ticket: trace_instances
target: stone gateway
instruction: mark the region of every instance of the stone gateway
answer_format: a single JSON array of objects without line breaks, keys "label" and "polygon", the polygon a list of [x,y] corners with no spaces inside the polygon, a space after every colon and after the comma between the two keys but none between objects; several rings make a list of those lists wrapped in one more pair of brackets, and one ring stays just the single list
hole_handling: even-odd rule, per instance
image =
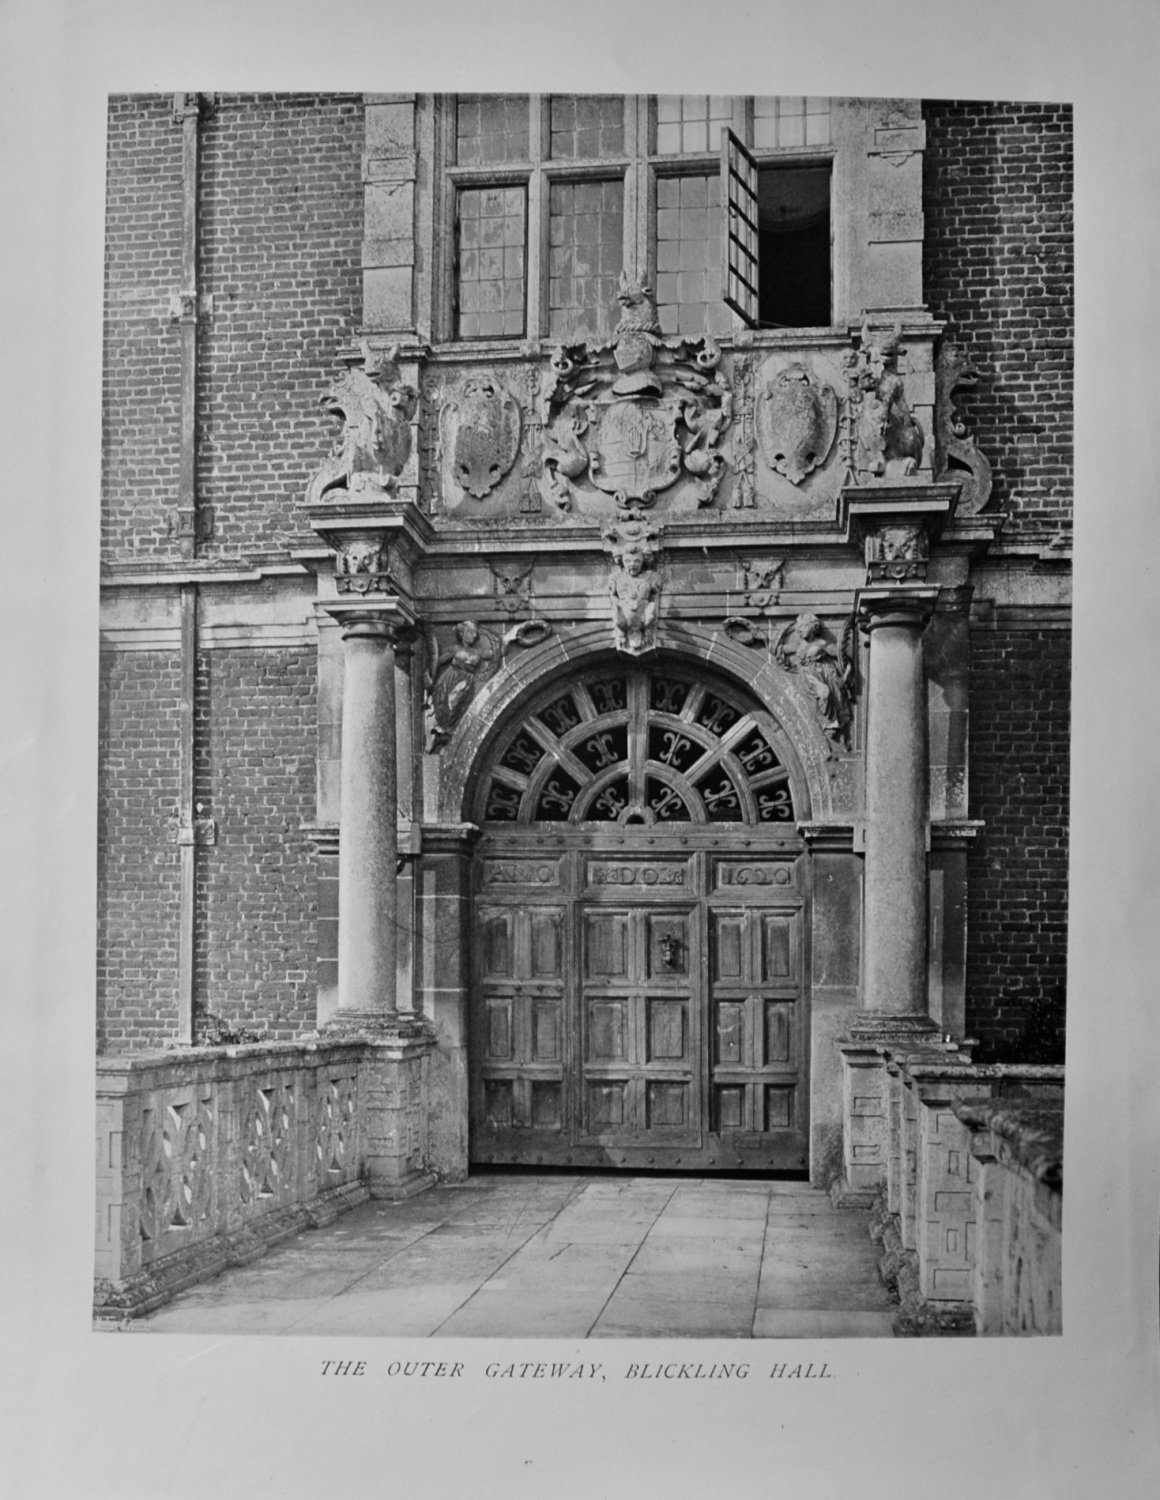
[{"label": "stone gateway", "polygon": [[[1062,1089],[1070,608],[1070,112],[1059,106],[830,98],[415,94],[129,95],[110,101],[105,406],[98,1051],[101,1152],[98,1301],[135,1312],[236,1253],[365,1196],[401,1197],[496,1164],[599,1170],[795,1173],[863,1205],[883,1194],[905,1254],[919,1254],[912,1165],[929,1145],[915,1057],[956,1072],[955,1103],[1001,1094],[998,1069],[1034,1064],[1044,1108]],[[970,1296],[966,1269],[925,1279],[924,1298]]]}]

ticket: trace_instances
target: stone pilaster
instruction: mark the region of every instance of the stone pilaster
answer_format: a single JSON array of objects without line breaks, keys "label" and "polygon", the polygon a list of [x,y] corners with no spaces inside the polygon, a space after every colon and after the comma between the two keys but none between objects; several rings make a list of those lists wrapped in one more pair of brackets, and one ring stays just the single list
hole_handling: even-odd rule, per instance
[{"label": "stone pilaster", "polygon": [[443,1177],[461,1181],[468,1172],[468,1091],[470,910],[472,853],[480,830],[473,824],[426,825],[422,830],[422,852],[418,863],[416,913],[416,1002],[435,1029],[438,1044],[430,1062],[433,1085],[445,1105],[432,1122],[431,1161]]}]

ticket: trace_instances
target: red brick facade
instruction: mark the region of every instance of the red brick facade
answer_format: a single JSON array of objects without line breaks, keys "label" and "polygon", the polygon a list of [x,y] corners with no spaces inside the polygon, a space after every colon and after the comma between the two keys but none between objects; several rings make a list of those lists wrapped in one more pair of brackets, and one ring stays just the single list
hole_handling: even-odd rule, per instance
[{"label": "red brick facade", "polygon": [[[1071,109],[1057,105],[940,101],[923,105],[928,137],[924,166],[924,287],[931,312],[976,360],[982,379],[961,402],[961,414],[993,466],[992,508],[1009,513],[1002,541],[1069,539],[1072,511],[1072,400],[1074,303]],[[969,861],[967,1032],[981,1039],[983,1057],[1020,1057],[1026,1028],[1041,1019],[1061,1047],[1066,957],[1070,630],[981,628],[972,631],[970,761],[971,812],[986,825]]]},{"label": "red brick facade", "polygon": [[176,651],[104,652],[101,671],[100,770],[98,813],[98,1043],[102,1050],[124,1050],[160,1042],[173,1035],[177,1024],[179,859],[176,843],[169,841],[169,821],[176,816],[180,791],[179,740],[180,658]]},{"label": "red brick facade", "polygon": [[302,826],[314,821],[315,761],[311,743],[316,717],[314,655],[303,650],[231,649],[202,653],[199,661],[196,796],[216,825],[216,841],[199,853],[194,1004],[235,1024],[277,1039],[288,1039],[314,1028],[316,935],[315,855]]},{"label": "red brick facade", "polygon": [[[309,540],[293,510],[331,441],[316,407],[339,345],[359,324],[360,301],[362,107],[357,97],[221,95],[203,120],[200,169],[199,292],[213,299],[198,334],[198,481],[201,501],[215,511],[214,536],[203,552],[206,560],[284,554],[288,545]],[[167,527],[176,497],[179,454],[180,338],[169,299],[181,286],[182,133],[168,98],[115,98],[109,116],[105,361],[104,541],[106,562],[178,556]]]},{"label": "red brick facade", "polygon": [[1074,297],[1071,109],[1056,105],[936,102],[923,105],[928,137],[924,165],[924,291],[932,316],[946,321],[946,337],[962,344],[977,362],[982,377],[976,390],[962,401],[962,415],[995,469],[991,507],[1011,513],[1004,536],[1070,523],[1072,496],[1072,404]]},{"label": "red brick facade", "polygon": [[1070,632],[996,629],[972,632],[971,711],[971,798],[973,815],[986,825],[969,863],[967,1028],[982,1044],[982,1059],[1023,1060],[1027,1027],[1046,1025],[1058,1058],[1063,1043],[1063,995],[1066,982],[1068,837]]}]

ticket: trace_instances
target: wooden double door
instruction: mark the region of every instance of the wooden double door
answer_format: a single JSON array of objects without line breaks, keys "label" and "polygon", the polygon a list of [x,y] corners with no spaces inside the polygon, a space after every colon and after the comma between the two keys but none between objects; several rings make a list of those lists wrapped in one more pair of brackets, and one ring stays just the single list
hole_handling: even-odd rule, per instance
[{"label": "wooden double door", "polygon": [[737,853],[705,831],[669,843],[652,832],[622,830],[616,836],[539,839],[485,838],[477,861],[471,1043],[471,1156],[477,1162],[730,1171],[750,1169],[802,1170],[808,1166],[808,1034],[805,937],[806,859],[792,839],[768,840],[766,848]]}]

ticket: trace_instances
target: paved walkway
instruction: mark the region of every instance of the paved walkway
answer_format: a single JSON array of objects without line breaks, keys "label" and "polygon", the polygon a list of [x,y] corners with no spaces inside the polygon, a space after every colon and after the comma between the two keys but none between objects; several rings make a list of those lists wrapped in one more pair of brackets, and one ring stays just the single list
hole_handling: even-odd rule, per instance
[{"label": "paved walkway", "polygon": [[863,1213],[833,1208],[826,1194],[797,1183],[685,1178],[635,1178],[485,1173],[459,1185],[437,1187],[403,1203],[367,1202],[321,1230],[308,1231],[248,1266],[229,1270],[130,1326],[135,1332],[487,1337],[890,1337],[893,1302],[876,1274],[876,1254]]}]

